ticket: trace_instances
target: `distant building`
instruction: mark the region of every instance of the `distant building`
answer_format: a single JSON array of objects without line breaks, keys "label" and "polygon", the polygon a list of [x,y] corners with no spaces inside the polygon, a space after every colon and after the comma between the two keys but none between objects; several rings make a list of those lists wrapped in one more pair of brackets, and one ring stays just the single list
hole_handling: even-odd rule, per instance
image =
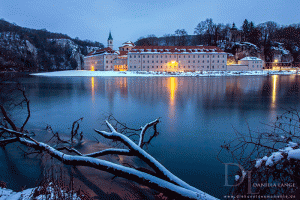
[{"label": "distant building", "polygon": [[244,65],[248,65],[248,70],[263,70],[264,65],[264,61],[262,59],[255,57],[246,57],[238,61],[238,64]]},{"label": "distant building", "polygon": [[84,69],[88,70],[97,71],[112,71],[110,70],[119,71],[125,71],[128,69],[127,64],[127,57],[128,51],[129,51],[134,47],[134,43],[130,41],[126,42],[120,47],[119,46],[119,51],[117,51],[113,50],[113,39],[110,31],[109,35],[108,40],[108,46],[109,47],[98,50],[90,52],[84,59]]},{"label": "distant building", "polygon": [[114,68],[114,61],[117,57],[119,55],[109,47],[106,48],[90,52],[84,59],[84,69],[94,71],[102,71],[113,70]]},{"label": "distant building", "polygon": [[131,71],[191,71],[212,70],[217,71],[222,70],[226,70],[227,53],[223,52],[220,48],[213,46],[138,46],[131,49],[128,54],[128,70]]},{"label": "distant building", "polygon": [[241,31],[238,30],[235,24],[236,23],[233,23],[232,28],[230,30],[229,37],[229,41],[232,42],[241,42],[242,36],[242,35]]},{"label": "distant building", "polygon": [[245,57],[237,62],[239,63],[237,64],[235,64],[227,65],[227,70],[230,71],[254,71],[263,70],[264,68],[264,61],[259,58],[255,57]]},{"label": "distant building", "polygon": [[119,49],[118,51],[113,50],[113,39],[110,31],[108,39],[108,47],[106,48],[90,52],[84,59],[84,69],[88,70],[111,71],[109,70],[120,71],[124,71],[128,70],[133,71],[189,71],[212,70],[218,71],[219,70],[226,70],[227,57],[227,53],[223,52],[220,48],[213,46],[138,46],[136,47],[133,42],[129,41],[124,43]]},{"label": "distant building", "polygon": [[108,45],[107,46],[113,50],[113,39],[111,34],[111,30],[109,33],[108,41],[107,39]]}]

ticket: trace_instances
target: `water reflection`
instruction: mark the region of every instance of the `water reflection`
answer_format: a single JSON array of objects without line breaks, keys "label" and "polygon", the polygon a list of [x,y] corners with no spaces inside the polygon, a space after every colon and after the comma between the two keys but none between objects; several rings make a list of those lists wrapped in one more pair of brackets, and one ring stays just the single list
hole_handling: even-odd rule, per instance
[{"label": "water reflection", "polygon": [[172,122],[175,117],[175,105],[176,107],[175,100],[176,100],[175,97],[177,88],[177,84],[178,84],[177,78],[173,77],[169,77],[171,78],[168,78],[168,87],[170,95],[169,112],[169,120],[170,118]]},{"label": "water reflection", "polygon": [[278,75],[273,75],[272,78],[272,89],[273,87],[272,94],[272,100],[271,107],[274,108],[276,107],[276,97],[277,83]]},{"label": "water reflection", "polygon": [[92,97],[92,103],[95,104],[95,78],[93,77],[91,77],[91,83]]},{"label": "water reflection", "polygon": [[[216,177],[218,173],[223,175],[224,166],[214,159],[219,151],[219,146],[223,144],[224,140],[232,139],[233,135],[232,125],[239,129],[247,126],[245,118],[248,122],[250,127],[261,127],[260,121],[269,124],[275,115],[280,113],[284,108],[293,107],[300,108],[300,76],[250,76],[228,77],[100,77],[44,78],[32,77],[23,81],[29,91],[29,97],[32,103],[33,114],[30,124],[40,124],[48,122],[52,125],[58,124],[56,130],[69,124],[81,117],[85,117],[82,128],[87,137],[93,139],[93,129],[99,127],[99,120],[101,113],[106,112],[112,113],[117,118],[133,127],[138,127],[158,117],[162,117],[162,122],[159,126],[159,131],[163,134],[153,141],[153,148],[149,147],[149,152],[173,172],[194,186],[219,197],[226,192],[221,190],[215,191],[216,186],[223,188],[220,178],[203,177],[202,170]],[[203,187],[203,181],[195,181],[202,179],[209,183]],[[192,172],[190,176],[185,173],[187,171]],[[204,163],[201,167],[198,163]]]},{"label": "water reflection", "polygon": [[128,96],[128,88],[127,77],[120,77],[116,78],[116,85],[118,89],[119,90],[122,97],[127,98]]}]

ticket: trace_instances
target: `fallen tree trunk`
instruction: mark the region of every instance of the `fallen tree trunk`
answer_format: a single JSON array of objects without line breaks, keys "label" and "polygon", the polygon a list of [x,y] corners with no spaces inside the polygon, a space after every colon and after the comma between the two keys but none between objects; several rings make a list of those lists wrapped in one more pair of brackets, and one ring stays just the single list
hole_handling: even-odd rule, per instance
[{"label": "fallen tree trunk", "polygon": [[[177,199],[217,199],[191,186],[180,179],[167,170],[167,169],[151,156],[142,149],[143,145],[144,136],[147,129],[152,126],[156,126],[159,121],[158,119],[141,127],[141,132],[138,145],[126,136],[117,132],[109,122],[106,123],[111,132],[94,130],[106,138],[116,140],[122,142],[129,149],[116,149],[112,148],[88,154],[82,154],[77,150],[73,148],[69,148],[65,147],[56,149],[45,143],[39,142],[35,140],[31,137],[23,133],[0,126],[0,130],[4,131],[11,136],[0,141],[0,145],[4,146],[10,143],[19,142],[24,145],[31,147],[42,152],[45,152],[67,165],[80,166],[87,166],[96,169],[105,171],[115,175],[116,176],[131,180],[162,192],[171,197]],[[150,166],[154,171],[154,173],[146,173],[140,170],[107,161],[96,157],[105,155],[112,154],[132,156],[136,156],[140,158]],[[78,155],[72,155],[64,153],[60,150],[66,150],[74,153]]]}]

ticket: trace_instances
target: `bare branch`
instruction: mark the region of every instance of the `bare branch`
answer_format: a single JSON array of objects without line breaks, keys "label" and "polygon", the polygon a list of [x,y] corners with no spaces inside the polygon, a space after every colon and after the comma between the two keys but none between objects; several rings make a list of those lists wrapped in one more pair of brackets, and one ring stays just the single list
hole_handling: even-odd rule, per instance
[{"label": "bare branch", "polygon": [[[123,166],[107,161],[95,158],[77,155],[71,155],[65,154],[44,143],[40,142],[33,142],[36,141],[23,133],[3,128],[1,129],[6,131],[19,137],[19,141],[23,144],[34,148],[37,150],[45,151],[46,152],[53,157],[59,160],[63,163],[68,165],[81,166],[87,166],[114,174],[114,175],[128,179],[145,185],[157,190],[162,191],[171,196],[181,199],[201,199],[199,198],[208,199],[215,199],[215,198],[199,190],[196,191],[179,186],[167,181],[147,173],[138,170]],[[118,133],[116,132],[111,135],[118,135]]]},{"label": "bare branch", "polygon": [[[165,180],[178,185],[185,188],[196,192],[200,192],[201,191],[196,188],[191,186],[177,177],[169,171],[154,158],[151,156],[126,136],[122,134],[115,131],[111,132],[101,131],[95,129],[95,131],[104,137],[110,139],[114,139],[121,142],[127,146],[130,150],[132,154],[138,157],[144,161],[146,163],[154,170],[158,177],[159,177]],[[111,130],[115,130],[112,126],[107,120],[106,122],[111,129]]]},{"label": "bare branch", "polygon": [[16,138],[15,136],[14,138],[12,138],[0,140],[0,146],[4,147],[5,146],[8,144],[15,142],[19,141],[18,140],[17,136]]},{"label": "bare branch", "polygon": [[147,130],[149,128],[152,126],[155,126],[158,122],[159,124],[159,119],[156,119],[156,120],[147,124],[143,127],[142,126],[142,130],[140,134],[140,138],[138,146],[140,146],[142,149],[144,144],[143,140],[144,142],[144,137]]},{"label": "bare branch", "polygon": [[25,90],[24,90],[19,87],[19,89],[22,93],[25,101],[26,102],[27,112],[27,117],[22,126],[20,129],[20,132],[23,132],[24,128],[27,123],[29,119],[31,114],[30,109],[30,102],[27,97],[25,93]]},{"label": "bare branch", "polygon": [[13,122],[8,116],[6,111],[2,105],[0,105],[0,108],[2,113],[4,117],[4,120],[7,121],[12,128],[13,130],[17,131],[17,127],[16,126]]},{"label": "bare branch", "polygon": [[77,150],[73,148],[63,147],[59,147],[61,148],[55,148],[58,150],[66,150],[70,152],[76,153],[76,154],[81,156],[84,155]]},{"label": "bare branch", "polygon": [[106,123],[111,132],[116,132],[116,131],[112,125],[107,121],[106,122]]},{"label": "bare branch", "polygon": [[106,149],[101,151],[88,154],[84,154],[84,156],[91,157],[96,157],[108,155],[112,154],[125,155],[130,156],[132,155],[130,151],[126,149]]},{"label": "bare branch", "polygon": [[28,139],[37,144],[39,144],[39,142],[38,142],[26,134],[16,131],[8,129],[2,126],[0,126],[0,130],[3,130],[9,133],[16,135],[18,137],[22,137]]}]

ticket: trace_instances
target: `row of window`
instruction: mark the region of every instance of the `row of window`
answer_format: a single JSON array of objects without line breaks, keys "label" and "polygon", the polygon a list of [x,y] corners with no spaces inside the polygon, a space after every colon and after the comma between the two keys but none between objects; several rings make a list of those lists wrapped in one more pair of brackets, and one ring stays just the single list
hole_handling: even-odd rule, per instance
[{"label": "row of window", "polygon": [[[203,68],[204,70],[205,66],[186,66],[188,67],[184,66],[183,67],[181,66],[177,67],[180,68]],[[164,68],[162,67],[164,66],[152,66],[152,68]],[[129,68],[139,68],[139,66],[129,66]],[[151,68],[151,66],[143,66],[143,68]],[[225,68],[224,64],[223,66],[220,66],[224,69]],[[213,69],[216,67],[214,66],[212,66],[212,70]],[[221,67],[219,66],[215,66],[217,67],[215,68],[219,68]],[[171,67],[164,67],[165,68],[173,68]],[[207,69],[209,69],[209,66],[207,66]]]},{"label": "row of window", "polygon": [[[128,57],[133,58],[131,57],[136,58],[140,58],[140,55],[131,55]],[[191,55],[183,55],[183,58],[191,58]],[[150,55],[143,55],[143,58],[150,58]],[[169,55],[169,59],[170,58],[172,58],[172,55]],[[196,55],[193,55],[193,58],[196,58]],[[217,55],[216,57],[220,58],[220,55]],[[168,57],[166,54],[164,57],[166,58]],[[213,58],[215,58],[215,56],[216,55],[212,55]],[[176,55],[174,55],[173,58],[176,58]],[[178,55],[179,58],[181,58],[181,55]],[[203,58],[205,58],[205,55],[202,55]],[[207,58],[209,58],[209,55],[206,55]],[[163,58],[163,56],[162,54],[160,57]],[[221,55],[223,56],[224,59],[225,57],[225,55]],[[152,55],[152,58],[154,58],[154,55]],[[156,56],[157,59],[159,56],[157,55]],[[198,58],[200,58],[200,55],[198,55]]]},{"label": "row of window", "polygon": [[[167,63],[168,62],[166,59],[164,63]],[[193,59],[193,63],[196,63],[195,59],[194,61]],[[217,59],[217,63],[220,63],[219,59],[218,61]],[[206,61],[202,60],[202,64],[203,63]],[[189,63],[191,63],[190,59],[188,62]],[[223,63],[225,63],[224,59],[222,62]],[[146,61],[144,60],[143,61],[144,64]],[[159,63],[157,59],[156,63]],[[162,59],[160,63],[163,63]],[[198,63],[200,63],[200,60],[198,60]],[[207,63],[209,63],[209,60],[207,60]],[[214,63],[214,60],[212,60],[212,63]],[[147,63],[149,63],[149,60],[148,61],[147,59]],[[153,59],[152,62],[153,63],[154,63]]]}]

